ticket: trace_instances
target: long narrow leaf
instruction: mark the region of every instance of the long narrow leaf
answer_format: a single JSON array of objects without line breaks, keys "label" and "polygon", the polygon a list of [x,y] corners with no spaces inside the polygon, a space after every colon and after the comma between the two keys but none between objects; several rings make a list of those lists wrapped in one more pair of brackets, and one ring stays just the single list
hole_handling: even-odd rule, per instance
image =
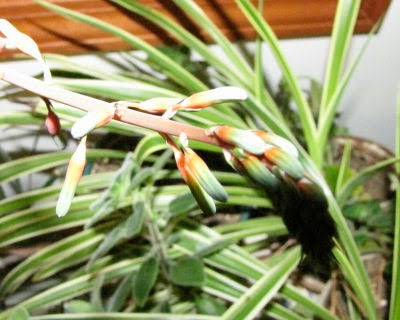
[{"label": "long narrow leaf", "polygon": [[301,88],[290,66],[278,44],[278,40],[271,28],[254,6],[247,0],[236,0],[239,6],[258,33],[270,47],[277,61],[281,68],[284,77],[288,85],[290,91],[297,105],[300,118],[303,126],[304,132],[308,147],[312,156],[317,153],[315,142],[316,126],[309,105]]},{"label": "long narrow leaf", "polygon": [[92,26],[98,28],[118,37],[123,40],[134,48],[142,50],[147,53],[150,59],[157,62],[160,65],[162,65],[166,73],[178,83],[194,92],[206,90],[207,88],[202,82],[192,75],[183,67],[164,54],[160,51],[133,35],[120,28],[114,26],[98,19],[87,15],[70,10],[42,0],[35,0],[37,3],[66,17]]},{"label": "long narrow leaf", "polygon": [[247,319],[245,320],[253,319],[274,296],[284,283],[289,275],[297,265],[300,259],[300,251],[298,247],[297,250],[292,250],[291,254],[284,260],[279,263],[273,268],[259,279],[246,293],[241,296],[239,300],[232,305],[223,315],[221,319]]},{"label": "long narrow leaf", "polygon": [[332,34],[332,41],[328,59],[321,103],[321,111],[320,115],[324,115],[327,106],[338,85],[343,72],[343,68],[348,51],[349,46],[358,14],[361,0],[341,0],[338,2]]},{"label": "long narrow leaf", "polygon": [[[400,183],[397,183],[396,191],[395,206],[395,223],[394,228],[393,251],[392,272],[391,289],[390,306],[389,315],[389,319],[396,319],[400,318],[400,307],[399,303],[400,299]],[[400,157],[400,92],[398,92],[397,103],[397,112],[396,143],[396,157]],[[396,163],[396,172],[399,177],[400,171],[400,163]]]}]

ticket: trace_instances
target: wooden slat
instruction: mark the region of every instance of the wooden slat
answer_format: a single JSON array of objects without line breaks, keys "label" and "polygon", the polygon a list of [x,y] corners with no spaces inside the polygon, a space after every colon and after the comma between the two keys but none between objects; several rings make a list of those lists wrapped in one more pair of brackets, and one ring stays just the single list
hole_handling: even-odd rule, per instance
[{"label": "wooden slat", "polygon": [[[31,0],[0,0],[0,17],[7,19],[11,22],[20,30],[35,39],[43,52],[54,52],[66,54],[100,51],[112,51],[130,49],[125,43],[118,39],[92,27],[63,18],[54,13],[39,6]],[[330,34],[337,0],[266,0],[263,14],[280,38],[295,37],[320,36]],[[141,18],[105,0],[52,0],[56,4],[88,14],[118,26],[136,35],[152,44],[170,44],[175,42],[172,36],[165,33]],[[254,39],[255,33],[233,0],[198,0],[196,1],[229,38],[233,40],[242,39]],[[390,0],[363,0],[357,24],[356,32],[363,33],[370,31],[372,27],[384,13],[389,6]],[[181,23],[187,28],[200,37],[207,37],[187,15],[169,1],[163,0],[139,0],[143,3],[169,15]],[[8,52],[2,52],[0,58],[7,58]]]}]

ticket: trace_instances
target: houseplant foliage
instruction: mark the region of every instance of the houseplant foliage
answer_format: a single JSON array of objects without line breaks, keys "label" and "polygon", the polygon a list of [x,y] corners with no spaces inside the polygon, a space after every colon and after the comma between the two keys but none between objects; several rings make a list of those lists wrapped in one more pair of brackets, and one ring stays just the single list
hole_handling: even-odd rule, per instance
[{"label": "houseplant foliage", "polygon": [[[189,72],[163,48],[152,47],[132,34],[91,17],[42,1],[38,3],[67,17],[107,31],[146,53],[147,59],[141,62],[134,54],[126,56],[132,70],[119,73],[108,73],[93,67],[80,65],[65,57],[49,55],[45,59],[54,63],[53,74],[61,70],[64,77],[46,77],[45,81],[84,95],[76,96],[28,78],[22,80],[4,79],[46,98],[31,111],[2,115],[2,124],[41,124],[46,119],[59,134],[57,120],[61,119],[61,127],[71,131],[74,137],[82,139],[76,151],[85,153],[89,167],[103,157],[119,165],[105,172],[89,171],[71,188],[52,182],[58,174],[50,173],[48,182],[43,187],[19,193],[1,200],[0,213],[0,239],[2,248],[29,247],[34,240],[45,244],[7,273],[0,285],[0,293],[5,299],[5,308],[0,318],[67,319],[252,319],[257,316],[290,319],[308,318],[337,319],[340,315],[305,295],[291,279],[301,259],[300,246],[288,244],[264,260],[256,258],[254,253],[269,244],[288,238],[288,232],[281,218],[273,214],[213,227],[205,223],[203,212],[214,212],[212,198],[226,202],[216,202],[218,211],[238,214],[273,211],[277,203],[268,199],[268,192],[224,165],[211,166],[212,173],[223,186],[225,191],[220,190],[215,180],[198,181],[209,174],[200,161],[191,167],[195,151],[224,163],[220,146],[235,160],[249,160],[260,148],[242,151],[223,147],[233,145],[246,148],[242,138],[249,129],[275,133],[296,150],[301,174],[321,190],[337,229],[333,251],[337,264],[336,271],[343,280],[347,313],[356,318],[377,319],[377,305],[360,254],[342,213],[342,207],[351,200],[352,190],[367,176],[361,173],[348,182],[338,179],[333,193],[323,177],[325,151],[339,101],[356,64],[345,67],[345,60],[361,1],[339,0],[318,114],[313,114],[306,96],[287,62],[271,29],[253,4],[245,0],[238,0],[237,4],[259,34],[253,63],[248,63],[193,1],[173,1],[212,37],[223,53],[218,55],[204,43],[172,20],[134,1],[113,0],[119,5],[157,24],[175,37],[184,47],[202,56],[201,68],[193,61]],[[263,49],[262,43],[268,45],[281,68],[283,77],[299,118],[305,145],[299,143],[270,92],[266,88],[262,65]],[[65,151],[33,155],[1,164],[0,177],[3,183],[72,163],[80,176],[83,172],[82,158]],[[246,100],[221,104],[195,112],[176,111],[169,108],[213,87],[232,87],[243,88],[248,96]],[[131,120],[113,109],[116,105],[140,110],[135,115],[140,118],[141,108],[159,106],[164,115],[144,119],[145,125],[138,124],[138,118]],[[100,126],[106,138],[126,136],[132,141],[127,149],[120,146],[105,149],[90,130]],[[166,128],[172,115],[176,121],[173,134],[185,133],[177,140]],[[88,109],[91,104],[104,107],[105,112],[99,118]],[[242,240],[255,235],[269,235],[250,244]],[[142,63],[153,69],[152,73],[139,72]],[[253,163],[246,175],[263,170]],[[392,303],[391,315],[394,320],[399,313]],[[27,52],[42,64],[41,56]],[[81,104],[87,114],[72,107]],[[294,158],[288,165],[283,171],[292,170]],[[94,148],[83,149],[87,139]],[[395,161],[390,161],[377,165],[376,170]],[[204,78],[204,65],[211,72]],[[193,134],[187,130],[193,126],[198,129]],[[192,174],[201,166],[201,175]],[[399,290],[393,285],[393,297]],[[102,100],[92,100],[86,96],[93,96]],[[175,156],[180,174],[173,162]],[[253,138],[245,136],[246,143]],[[55,241],[46,241],[50,235]],[[239,171],[246,167],[242,162]],[[163,74],[162,82],[157,74]]]}]

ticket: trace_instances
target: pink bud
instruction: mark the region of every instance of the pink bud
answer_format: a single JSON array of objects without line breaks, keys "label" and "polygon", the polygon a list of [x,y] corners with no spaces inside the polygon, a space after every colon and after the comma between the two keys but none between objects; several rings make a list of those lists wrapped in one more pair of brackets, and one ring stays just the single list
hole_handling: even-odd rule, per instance
[{"label": "pink bud", "polygon": [[57,115],[50,109],[48,109],[48,113],[45,121],[45,125],[50,135],[55,136],[59,134],[61,126],[60,123],[60,121]]}]

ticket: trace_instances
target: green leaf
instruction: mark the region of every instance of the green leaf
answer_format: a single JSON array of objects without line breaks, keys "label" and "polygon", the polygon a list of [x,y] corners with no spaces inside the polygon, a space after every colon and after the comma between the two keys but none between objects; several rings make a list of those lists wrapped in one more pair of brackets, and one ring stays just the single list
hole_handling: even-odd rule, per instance
[{"label": "green leaf", "polygon": [[21,307],[14,308],[10,315],[8,319],[9,320],[28,320],[30,319],[29,314],[25,308]]},{"label": "green leaf", "polygon": [[349,198],[356,189],[357,188],[374,175],[380,170],[384,169],[391,165],[400,161],[400,158],[390,158],[392,159],[383,160],[365,168],[360,171],[346,182],[341,189],[339,194],[337,196],[337,200],[339,204],[343,205]]},{"label": "green leaf", "polygon": [[75,299],[77,300],[72,300],[67,302],[64,304],[64,308],[66,313],[89,313],[96,312],[95,308],[92,305],[92,304],[86,301]]},{"label": "green leaf", "polygon": [[160,51],[140,39],[132,34],[122,29],[93,17],[61,7],[51,3],[41,0],[34,0],[39,4],[50,10],[68,18],[84,23],[102,30],[108,32],[108,33],[118,37],[136,49],[142,50],[147,53],[148,56],[151,61],[155,61],[164,68],[162,70],[177,82],[181,84],[183,87],[188,88],[193,91],[202,91],[208,88],[199,80],[188,72],[185,68],[174,61]]},{"label": "green leaf", "polygon": [[114,312],[121,311],[127,299],[130,295],[132,290],[132,283],[133,275],[131,274],[127,276],[123,278],[123,279],[118,286],[108,301],[106,310],[109,312]]},{"label": "green leaf", "polygon": [[[34,172],[38,172],[64,164],[67,164],[73,152],[59,151],[61,152],[55,152],[31,156],[12,161],[10,161],[0,165],[0,182],[3,183]],[[120,159],[124,157],[125,153],[120,151],[103,149],[87,149],[87,159],[105,158]]]},{"label": "green leaf", "polygon": [[352,145],[351,140],[347,140],[344,147],[343,152],[342,159],[340,165],[335,187],[335,194],[338,195],[343,185],[344,185],[348,178],[351,171],[351,155]]},{"label": "green leaf", "polygon": [[220,320],[220,317],[217,317],[209,315],[192,314],[172,313],[159,313],[155,312],[143,313],[128,313],[105,312],[101,313],[91,313],[69,314],[54,314],[37,316],[30,319],[33,320],[83,320],[81,319],[90,320],[156,320],[177,320],[175,319],[184,320]]},{"label": "green leaf", "polygon": [[199,257],[187,256],[186,257],[180,258],[177,262],[171,263],[169,267],[170,277],[172,282],[178,285],[185,286],[201,286],[204,282],[205,278],[203,261]]},{"label": "green leaf", "polygon": [[[392,273],[391,292],[389,312],[389,319],[395,319],[400,318],[400,306],[398,302],[400,299],[400,184],[397,184],[396,188],[395,207],[395,220],[394,227],[393,250]],[[397,158],[400,158],[400,92],[398,89],[397,101],[396,124],[396,147],[395,153]],[[396,172],[398,176],[400,173],[400,165],[398,162],[396,165]]]},{"label": "green leaf", "polygon": [[203,294],[196,296],[195,303],[197,312],[201,314],[217,315],[221,315],[226,311],[226,307],[222,302],[217,299],[216,299],[210,295],[206,294],[203,293]]},{"label": "green leaf", "polygon": [[343,71],[343,68],[348,51],[349,46],[358,14],[361,1],[359,0],[340,0],[337,6],[331,40],[331,46],[328,59],[322,96],[321,107],[321,114],[324,114],[325,109],[338,85]]},{"label": "green leaf", "polygon": [[157,258],[153,256],[144,261],[136,275],[134,286],[134,293],[138,306],[143,306],[147,300],[151,290],[155,284],[158,276],[159,270],[159,263]]},{"label": "green leaf", "polygon": [[247,0],[235,0],[253,27],[257,30],[258,34],[270,47],[274,56],[278,63],[284,76],[294,100],[296,103],[303,128],[308,147],[312,156],[317,153],[315,142],[316,134],[316,127],[310,107],[300,86],[294,74],[279,45],[278,40],[271,27],[265,20],[261,13]]},{"label": "green leaf", "polygon": [[282,287],[284,283],[290,274],[297,265],[300,260],[300,251],[298,247],[297,249],[291,251],[291,254],[285,260],[281,261],[273,268],[267,272],[248,290],[223,314],[222,319],[253,319],[274,296],[278,290]]}]

